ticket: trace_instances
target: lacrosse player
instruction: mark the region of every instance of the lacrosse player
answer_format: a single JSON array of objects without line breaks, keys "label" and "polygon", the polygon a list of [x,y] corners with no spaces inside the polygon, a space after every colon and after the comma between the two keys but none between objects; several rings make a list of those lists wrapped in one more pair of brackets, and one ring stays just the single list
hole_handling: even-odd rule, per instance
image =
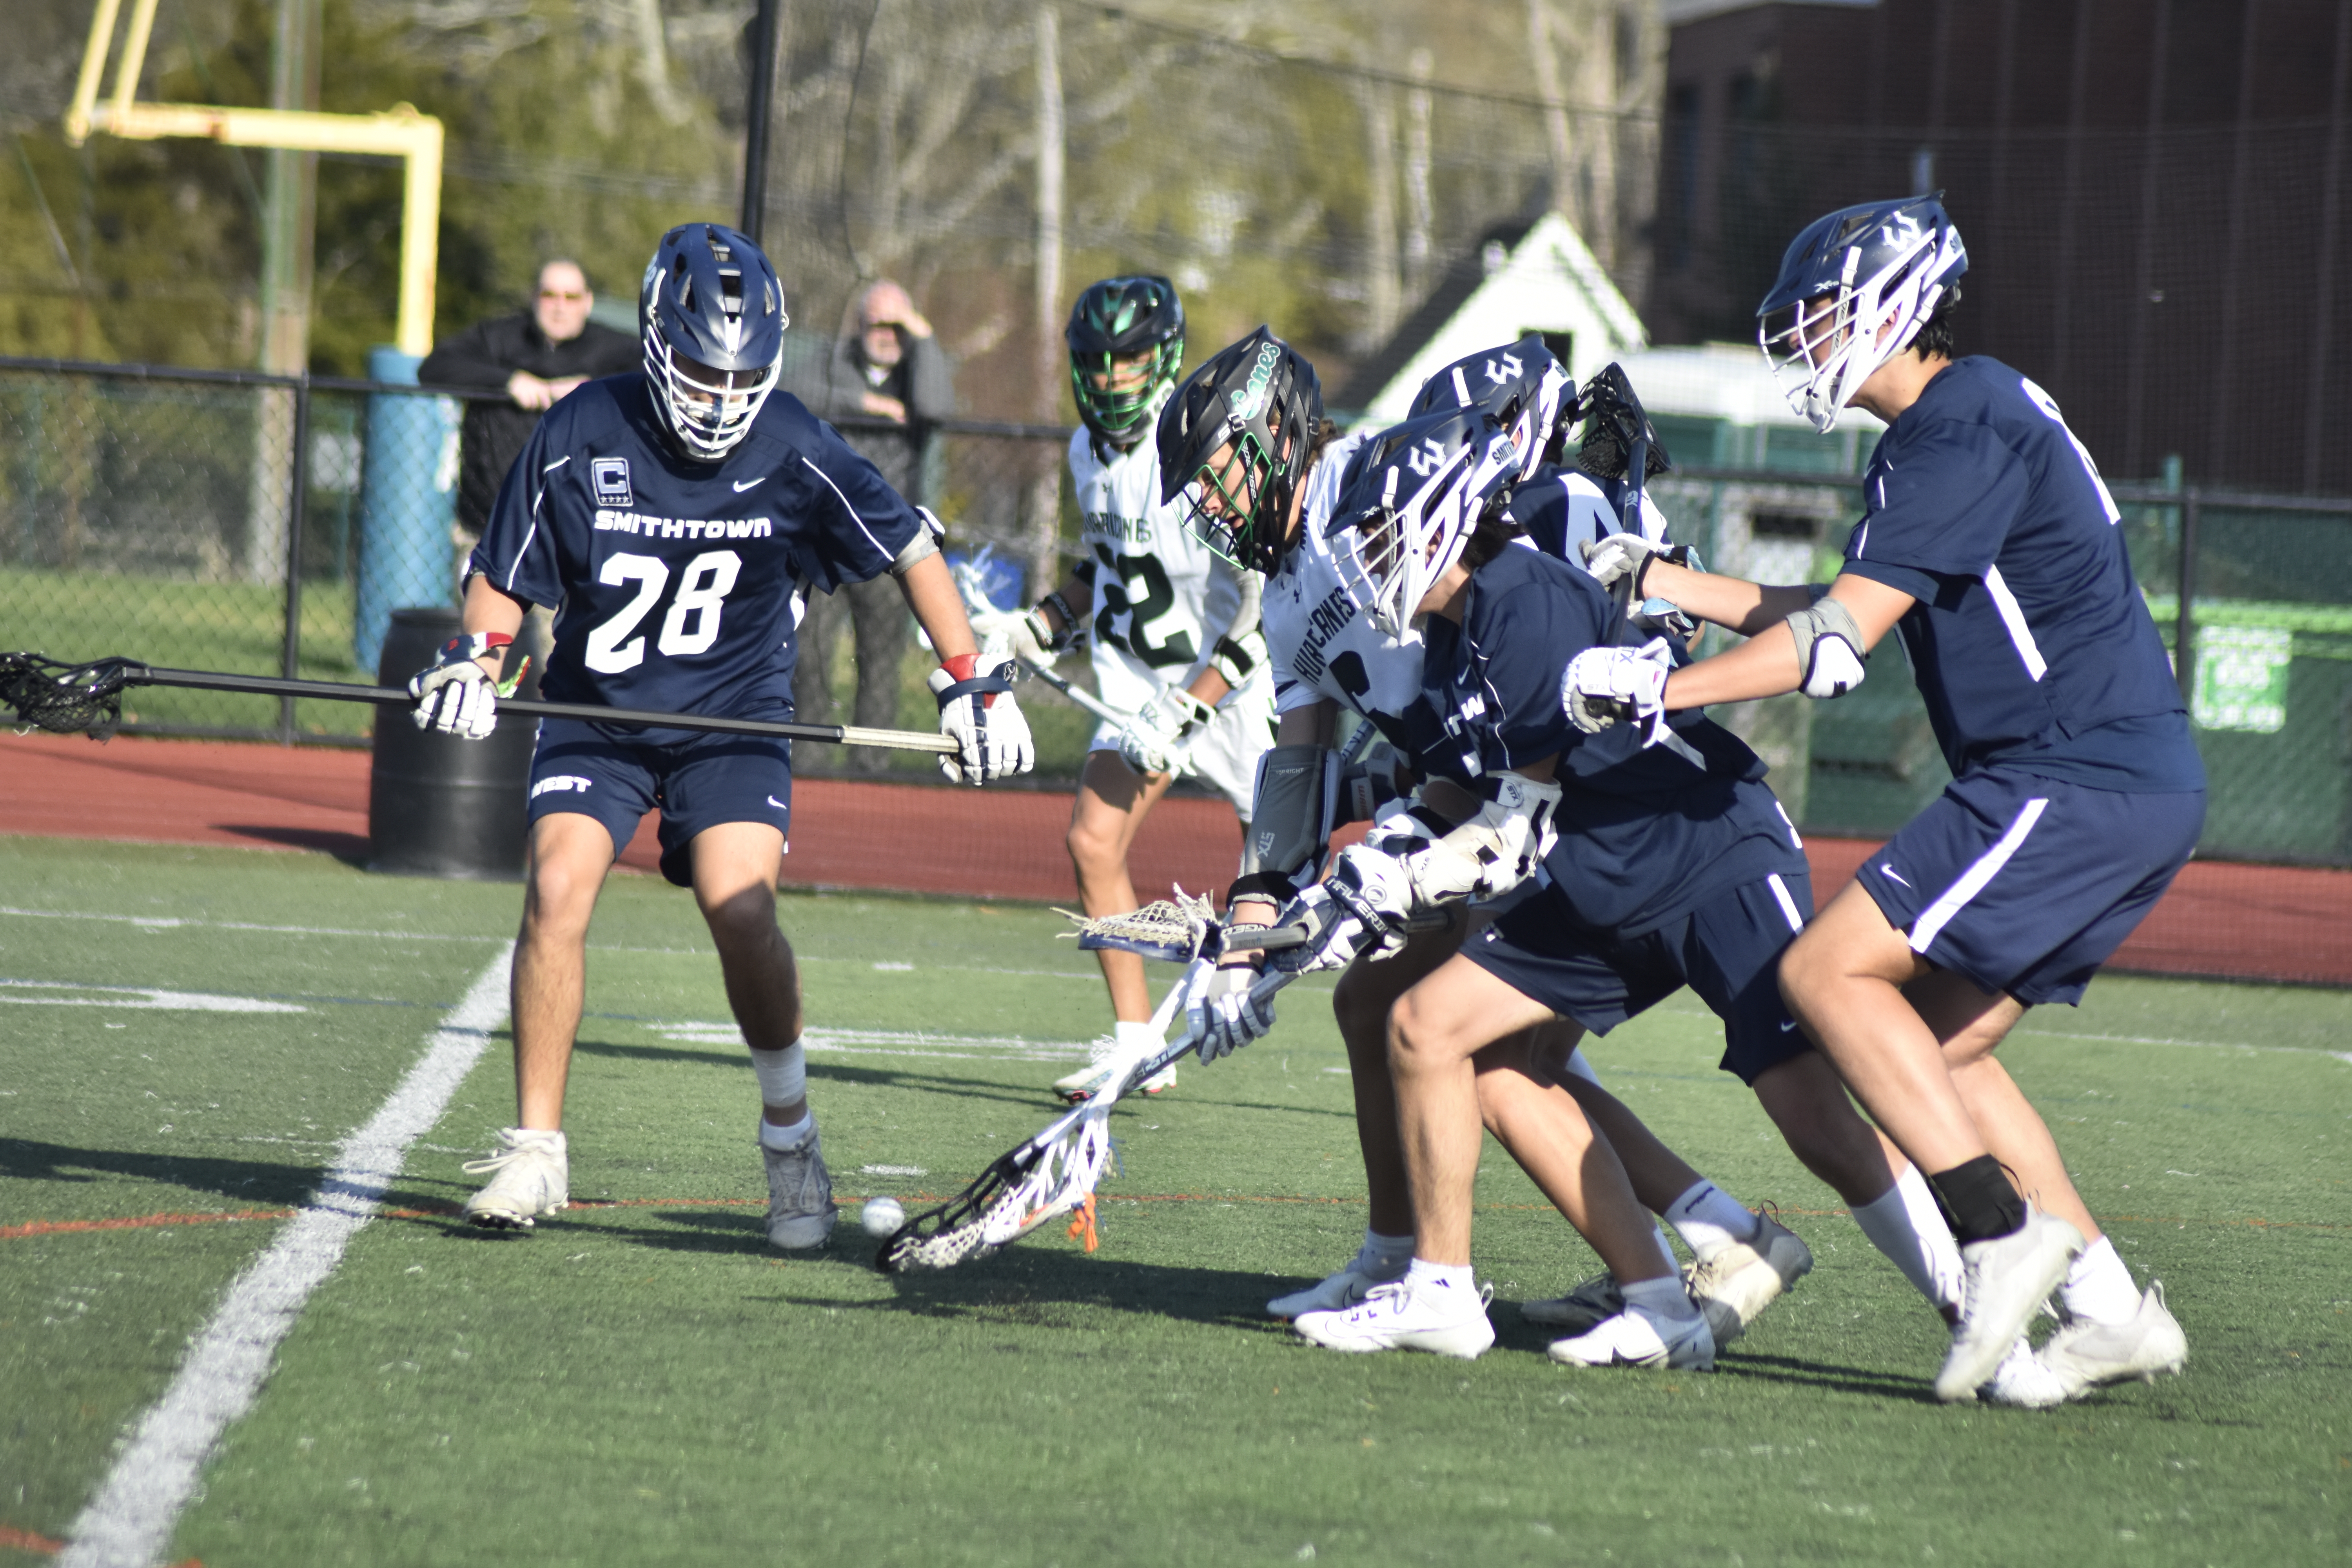
[{"label": "lacrosse player", "polygon": [[[974,632],[992,647],[1003,642],[1022,657],[1043,664],[1082,639],[1088,641],[1099,697],[1134,718],[1123,725],[1106,721],[1096,731],[1084,764],[1067,839],[1084,912],[1093,917],[1138,908],[1126,858],[1143,820],[1181,771],[1200,776],[1232,801],[1246,834],[1258,760],[1273,742],[1272,689],[1258,627],[1261,577],[1211,552],[1185,524],[1181,507],[1163,500],[1152,422],[1175,385],[1183,353],[1184,314],[1173,284],[1160,277],[1118,277],[1097,281],[1079,294],[1066,327],[1072,391],[1083,423],[1067,453],[1087,552],[1066,581],[1028,610],[975,616]],[[1129,952],[1098,951],[1115,1019],[1113,1033],[1095,1041],[1088,1064],[1054,1085],[1063,1100],[1085,1100],[1108,1079],[1165,1046],[1148,1025],[1153,1011],[1141,959]],[[1156,1094],[1175,1083],[1172,1066],[1142,1086]]]},{"label": "lacrosse player", "polygon": [[[696,223],[667,233],[644,276],[639,309],[645,371],[592,382],[549,412],[508,477],[470,563],[463,631],[410,684],[419,725],[478,739],[493,731],[504,654],[529,605],[560,605],[543,691],[555,700],[728,717],[788,720],[796,624],[805,592],[892,574],[943,661],[931,679],[942,731],[960,743],[941,763],[949,777],[975,784],[1028,769],[1033,747],[1004,669],[985,673],[931,525],[793,397],[772,394],[787,318],[782,290],[761,251],[730,228]],[[781,1249],[820,1246],[835,1223],[835,1205],[805,1089],[797,966],[776,921],[773,896],[789,825],[792,775],[786,741],[548,720],[541,726],[530,777],[526,905],[511,981],[519,1125],[501,1131],[498,1154],[467,1167],[492,1177],[465,1205],[468,1219],[489,1228],[521,1228],[568,1205],[567,1151],[561,1113],[573,1039],[583,1005],[585,931],[605,874],[647,810],[659,808],[662,873],[692,889],[717,947],[730,1006],[749,1045],[764,1109],[757,1134],[769,1184],[768,1239]]]},{"label": "lacrosse player", "polygon": [[[1313,369],[1263,329],[1198,372],[1161,419],[1162,468],[1192,486],[1198,524],[1248,563],[1271,566],[1266,604],[1285,733],[1261,773],[1258,816],[1232,898],[1238,919],[1268,920],[1315,873],[1340,795],[1364,799],[1363,780],[1339,781],[1322,744],[1342,700],[1395,736],[1407,732],[1402,714],[1418,696],[1419,639],[1384,637],[1358,614],[1333,563],[1323,526],[1360,438],[1339,439],[1323,421]],[[1373,1222],[1357,1258],[1318,1286],[1268,1303],[1275,1315],[1292,1316],[1349,1305],[1403,1273],[1412,1255],[1412,1208],[1405,1190],[1386,1063],[1385,1020],[1394,995],[1457,947],[1469,924],[1457,917],[1412,939],[1391,963],[1349,967],[1334,1003],[1350,1053]],[[1677,1223],[1701,1257],[1723,1263],[1724,1310],[1744,1323],[1811,1262],[1799,1240],[1745,1210],[1674,1157],[1594,1083],[1579,1086],[1620,1118],[1653,1173],[1678,1173],[1679,1183],[1650,1201],[1677,1211]],[[1495,1132],[1573,1221],[1581,1213],[1577,1153],[1591,1142],[1582,1113],[1523,1052],[1495,1052],[1478,1083]],[[1229,969],[1231,992],[1209,1002],[1202,1023],[1212,1057],[1254,1039],[1273,1019],[1240,993],[1250,972]],[[1566,377],[1538,343],[1520,367],[1550,366],[1511,402],[1544,435],[1528,438],[1530,452],[1547,444]],[[1647,1225],[1631,1279],[1672,1278],[1671,1253]],[[1591,1078],[1570,1035],[1545,1056],[1570,1074]],[[1320,430],[1323,441],[1304,463],[1286,431]],[[1457,1354],[1484,1349],[1484,1341],[1456,1345]],[[1619,1302],[1587,1321],[1615,1315]],[[1561,1310],[1587,1309],[1573,1297]]]},{"label": "lacrosse player", "polygon": [[[1593,1079],[1576,1047],[1577,1023],[1564,1023],[1477,1055],[1477,1099],[1487,1125],[1550,1193],[1558,1176],[1541,1170],[1549,1142],[1528,1117],[1545,1117],[1548,1084],[1567,1084],[1633,1173],[1636,1194],[1677,1226],[1700,1259],[1688,1285],[1717,1341],[1734,1338],[1812,1262],[1795,1234],[1740,1206],[1678,1159]],[[1845,1196],[1866,1233],[1940,1312],[1956,1310],[1957,1255],[1920,1178],[1852,1111],[1832,1074],[1795,1040],[1779,1012],[1765,1051],[1751,1051],[1756,1031],[1737,1032],[1726,1065],[1750,1079],[1802,1159]],[[1402,933],[1402,954],[1381,963],[1353,963],[1340,981],[1340,1016],[1357,1069],[1360,1128],[1376,1203],[1376,1226],[1359,1257],[1321,1286],[1269,1306],[1286,1315],[1346,1307],[1405,1273],[1412,1238],[1379,1233],[1385,1161],[1395,1176],[1395,1111],[1388,1094],[1388,1003],[1449,956],[1485,912],[1435,938]],[[1367,669],[1421,678],[1421,637],[1397,599],[1405,583],[1391,583],[1386,600],[1344,526],[1328,530],[1316,514],[1267,592],[1267,629],[1280,672],[1291,672],[1290,574],[1322,574],[1297,599],[1343,610],[1343,635],[1358,642],[1325,664],[1349,670],[1339,692],[1367,689]],[[1496,472],[1487,484],[1498,500],[1510,481],[1539,489],[1534,516],[1549,520],[1554,550],[1582,531],[1606,536],[1622,512],[1622,482],[1538,468],[1562,422],[1557,386],[1568,380],[1538,343],[1521,343],[1514,370],[1480,355],[1492,427],[1515,434],[1518,472]],[[1347,463],[1349,494],[1401,489],[1421,527],[1421,582],[1447,563],[1436,550],[1463,548],[1463,489],[1478,464],[1469,459],[1478,424],[1438,414],[1375,437]],[[1622,430],[1647,426],[1614,366],[1584,392],[1591,416],[1583,459],[1603,472],[1623,472]],[[1626,1311],[1620,1283],[1605,1273],[1558,1302],[1528,1302],[1528,1318],[1588,1331]],[[1785,909],[1806,893],[1803,859],[1796,856],[1789,902],[1773,901],[1773,922],[1758,941],[1764,970],[1790,935]],[[1442,411],[1478,408],[1459,366],[1432,376],[1422,404]],[[1219,1004],[1233,1045],[1253,1037],[1271,1018],[1237,1000]],[[1387,726],[1416,745],[1430,734],[1426,700],[1412,700]],[[1798,851],[1793,832],[1769,793],[1760,793],[1788,851]],[[1344,963],[1350,933],[1334,933],[1334,946],[1309,963]],[[1425,523],[1456,507],[1452,533],[1430,539]],[[1551,368],[1507,394],[1502,384],[1539,363]],[[1500,535],[1530,544],[1507,515],[1495,521]],[[1663,538],[1663,519],[1643,498],[1650,538]],[[1626,1014],[1592,1007],[1592,1024],[1607,1028]],[[1385,1209],[1412,1218],[1410,1202],[1390,1194]],[[1577,499],[1566,518],[1548,493]],[[1644,1006],[1683,983],[1675,977],[1641,1003]],[[1675,621],[1673,605],[1641,606]],[[1613,437],[1621,443],[1612,460],[1603,449]],[[1536,650],[1547,683],[1553,667]],[[1423,831],[1406,822],[1404,840]],[[1485,1329],[1479,1313],[1469,1340]]]},{"label": "lacrosse player", "polygon": [[1611,647],[1578,656],[1566,668],[1562,700],[1572,722],[1595,731],[1630,714],[1646,739],[1673,732],[1668,712],[1798,690],[1832,700],[1864,680],[1864,655],[1896,630],[1954,779],[1788,950],[1780,981],[1792,1011],[1881,1126],[1925,1171],[1963,1247],[1966,1306],[1936,1388],[1945,1400],[1968,1398],[2055,1288],[2065,1325],[2039,1355],[2063,1394],[2179,1368],[2187,1346],[2156,1285],[2143,1295],[2084,1206],[2047,1128],[1991,1053],[2031,1005],[2078,1002],[2093,975],[2154,904],[2194,847],[2205,816],[2204,775],[2161,639],[2135,586],[2112,497],[2049,395],[2014,370],[1985,357],[1954,359],[1949,316],[1967,262],[1960,237],[1937,195],[1861,205],[1821,217],[1796,237],[1759,311],[1759,342],[1794,406],[1826,433],[1845,406],[1862,406],[1888,423],[1864,476],[1865,510],[1830,587],[1757,587],[1659,561],[1631,540],[1602,545],[1591,565],[1750,638],[1732,651],[1673,671],[1649,650]]}]

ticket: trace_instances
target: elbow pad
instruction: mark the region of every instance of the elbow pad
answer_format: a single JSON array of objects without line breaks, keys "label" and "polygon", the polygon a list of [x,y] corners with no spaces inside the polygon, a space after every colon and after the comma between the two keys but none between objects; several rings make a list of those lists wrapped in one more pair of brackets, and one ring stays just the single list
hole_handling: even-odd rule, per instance
[{"label": "elbow pad", "polygon": [[940,540],[945,535],[945,525],[926,507],[917,506],[915,510],[920,525],[915,535],[890,563],[888,570],[892,575],[903,577],[907,572],[926,558],[940,553]]},{"label": "elbow pad", "polygon": [[1862,684],[1864,678],[1864,637],[1852,613],[1840,602],[1824,596],[1809,607],[1789,616],[1786,623],[1793,635],[1801,680],[1800,689],[1809,697],[1823,700],[1839,698]]},{"label": "elbow pad", "polygon": [[1313,745],[1284,745],[1271,748],[1259,758],[1250,821],[1244,834],[1239,878],[1227,896],[1255,895],[1284,902],[1320,875],[1332,826],[1339,781],[1339,758],[1327,747]]}]

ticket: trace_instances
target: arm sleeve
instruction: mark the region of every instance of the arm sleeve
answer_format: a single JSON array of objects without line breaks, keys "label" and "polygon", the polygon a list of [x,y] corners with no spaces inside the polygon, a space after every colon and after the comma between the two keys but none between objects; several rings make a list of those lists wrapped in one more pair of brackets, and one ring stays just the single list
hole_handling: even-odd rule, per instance
[{"label": "arm sleeve", "polygon": [[878,578],[924,527],[919,514],[881,476],[872,463],[851,448],[831,426],[811,419],[814,437],[793,451],[790,460],[808,522],[803,531],[803,564],[806,577],[819,590],[829,593],[845,584]]},{"label": "arm sleeve", "polygon": [[499,489],[480,537],[469,558],[467,575],[481,573],[499,590],[529,605],[556,606],[564,599],[559,521],[564,500],[561,487],[572,465],[563,454],[555,452],[545,436],[551,421],[541,421]]},{"label": "arm sleeve", "polygon": [[494,321],[478,323],[436,347],[419,366],[418,378],[425,384],[502,390],[515,368],[498,349],[493,333],[504,322]]}]

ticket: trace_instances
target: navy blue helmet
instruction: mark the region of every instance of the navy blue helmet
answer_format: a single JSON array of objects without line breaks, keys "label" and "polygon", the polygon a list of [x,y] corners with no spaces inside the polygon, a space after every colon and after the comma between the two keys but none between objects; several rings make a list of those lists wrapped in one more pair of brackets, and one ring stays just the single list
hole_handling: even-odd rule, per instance
[{"label": "navy blue helmet", "polygon": [[690,224],[666,233],[644,275],[640,294],[640,327],[645,366],[655,408],[667,437],[682,455],[701,462],[719,462],[742,439],[777,381],[782,335],[789,323],[783,291],[768,259],[747,237],[718,224]]},{"label": "navy blue helmet", "polygon": [[1937,194],[1863,204],[1832,213],[1807,226],[1787,249],[1778,279],[1758,310],[1759,343],[1790,405],[1823,434],[1831,430],[1850,397],[1878,367],[1906,347],[1967,268],[1966,249]]},{"label": "navy blue helmet", "polygon": [[1343,475],[1341,492],[1325,529],[1343,589],[1376,628],[1391,638],[1404,638],[1428,589],[1458,560],[1495,502],[1507,499],[1524,467],[1509,429],[1500,429],[1485,409],[1475,406],[1438,408],[1385,430],[1356,448]]},{"label": "navy blue helmet", "polygon": [[1556,456],[1559,438],[1578,416],[1578,403],[1570,375],[1538,333],[1530,332],[1514,344],[1483,351],[1449,364],[1427,378],[1412,404],[1408,419],[1444,408],[1475,407],[1486,411],[1499,427],[1511,435],[1522,466],[1519,478],[1528,478],[1550,456]]}]

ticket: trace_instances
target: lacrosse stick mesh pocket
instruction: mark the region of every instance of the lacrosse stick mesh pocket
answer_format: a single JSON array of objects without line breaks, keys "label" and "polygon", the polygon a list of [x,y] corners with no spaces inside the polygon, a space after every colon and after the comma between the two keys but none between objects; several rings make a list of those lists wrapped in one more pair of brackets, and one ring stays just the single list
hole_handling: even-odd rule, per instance
[{"label": "lacrosse stick mesh pocket", "polygon": [[73,667],[31,653],[0,653],[0,704],[13,710],[21,724],[57,733],[87,733],[99,741],[110,737],[120,722],[121,691],[130,670],[128,661],[111,658]]}]

